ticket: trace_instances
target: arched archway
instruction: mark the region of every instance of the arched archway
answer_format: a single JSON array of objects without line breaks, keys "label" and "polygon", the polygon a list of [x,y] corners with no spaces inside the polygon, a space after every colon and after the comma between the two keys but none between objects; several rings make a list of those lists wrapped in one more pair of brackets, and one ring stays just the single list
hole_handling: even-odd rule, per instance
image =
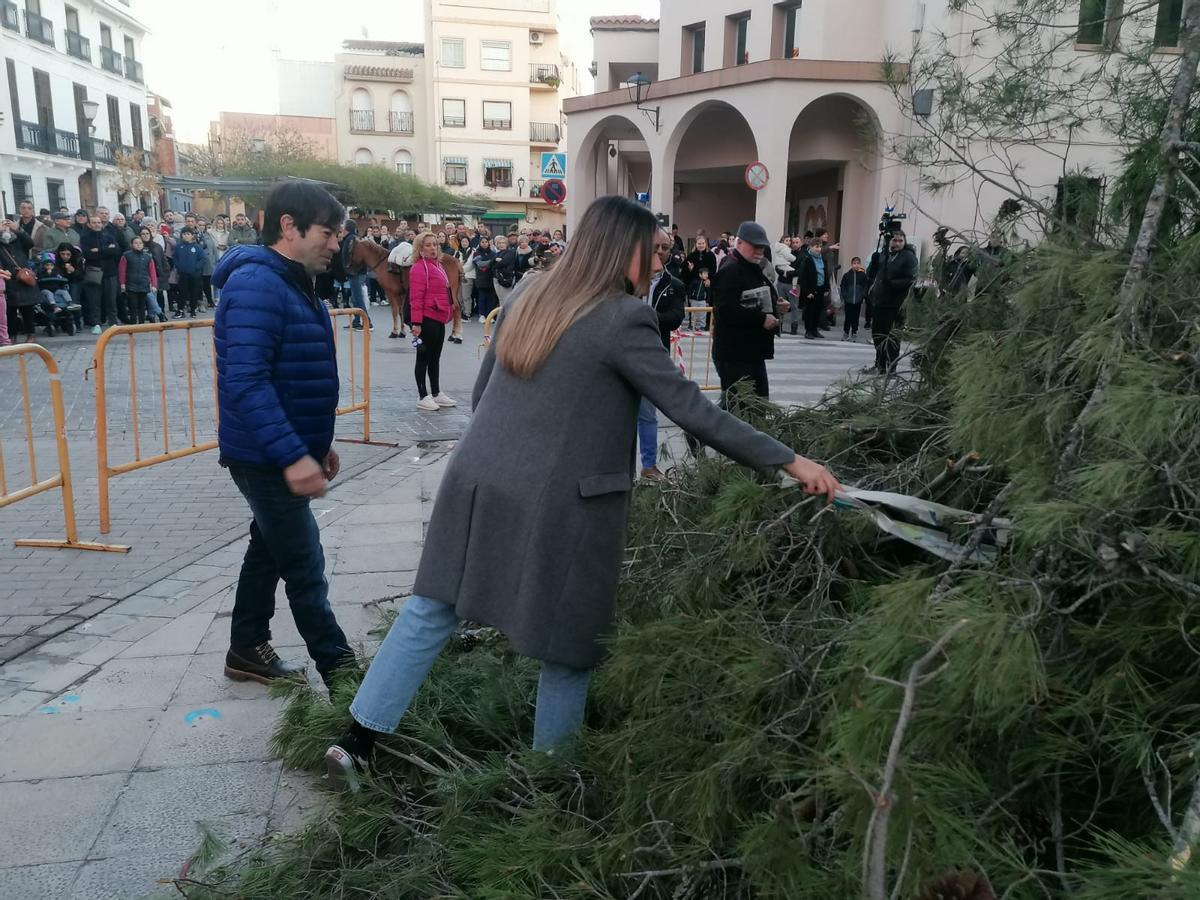
[{"label": "arched archway", "polygon": [[844,266],[853,255],[868,258],[876,232],[875,226],[879,217],[881,154],[879,117],[870,104],[861,98],[847,93],[832,93],[813,100],[797,115],[790,132],[787,177],[786,226],[789,233],[801,234],[819,227],[828,227],[832,240],[842,242]]},{"label": "arched archway", "polygon": [[363,88],[356,88],[351,95],[351,109],[356,111],[373,110],[373,102],[370,92]]},{"label": "arched archway", "polygon": [[747,120],[739,110],[724,101],[710,100],[698,104],[681,117],[668,139],[664,156],[667,171],[673,173],[671,182],[674,194],[673,217],[686,241],[693,240],[697,231],[702,228],[711,236],[727,230],[735,230],[740,222],[755,218],[757,195],[745,182],[745,167],[760,158],[756,138]]},{"label": "arched archway", "polygon": [[374,163],[373,155],[369,149],[365,148],[360,148],[355,152],[354,161],[355,165],[360,166],[370,166]]},{"label": "arched archway", "polygon": [[411,97],[405,90],[397,89],[392,94],[390,99],[389,122],[389,127],[392,132],[410,134],[414,132],[414,115]]},{"label": "arched archway", "polygon": [[[603,118],[589,128],[577,146],[572,139],[574,151],[569,170],[570,192],[568,196],[573,222],[577,222],[584,208],[597,197],[612,194],[636,199],[640,195],[648,196],[651,189],[652,166],[647,134],[637,120],[621,114],[613,114]],[[531,197],[541,186],[540,179],[530,186]]]},{"label": "arched archway", "polygon": [[395,169],[398,174],[410,176],[414,174],[414,162],[412,153],[405,149],[398,149],[394,155],[394,163]]}]

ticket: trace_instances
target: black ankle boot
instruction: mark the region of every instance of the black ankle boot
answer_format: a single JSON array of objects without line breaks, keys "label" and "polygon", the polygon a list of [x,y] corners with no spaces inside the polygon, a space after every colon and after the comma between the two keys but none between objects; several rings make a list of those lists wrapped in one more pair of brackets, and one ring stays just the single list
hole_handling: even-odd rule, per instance
[{"label": "black ankle boot", "polygon": [[256,681],[267,685],[279,678],[304,680],[305,667],[300,664],[286,662],[281,659],[269,642],[264,642],[256,646],[248,647],[231,646],[227,654],[224,670],[225,675],[235,681]]}]

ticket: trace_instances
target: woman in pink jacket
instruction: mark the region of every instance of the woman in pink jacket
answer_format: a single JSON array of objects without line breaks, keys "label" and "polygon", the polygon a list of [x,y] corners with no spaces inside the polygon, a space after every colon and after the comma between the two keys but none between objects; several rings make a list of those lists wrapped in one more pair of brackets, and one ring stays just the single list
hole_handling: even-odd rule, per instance
[{"label": "woman in pink jacket", "polygon": [[449,280],[440,262],[440,248],[435,235],[430,232],[423,232],[413,242],[415,260],[411,268],[409,280],[412,332],[417,350],[415,372],[417,386],[420,397],[416,408],[425,411],[435,411],[443,407],[454,407],[458,403],[440,391],[440,359],[446,337],[446,326],[453,317]]}]

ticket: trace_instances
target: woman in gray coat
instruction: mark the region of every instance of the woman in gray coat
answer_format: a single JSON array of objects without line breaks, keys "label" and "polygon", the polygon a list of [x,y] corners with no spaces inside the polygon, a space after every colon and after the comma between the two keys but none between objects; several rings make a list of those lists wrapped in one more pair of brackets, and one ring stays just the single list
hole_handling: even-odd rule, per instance
[{"label": "woman in gray coat", "polygon": [[518,652],[542,661],[534,725],[534,749],[552,749],[582,725],[588,682],[614,626],[616,597],[631,490],[638,409],[642,395],[685,430],[736,461],[759,470],[785,469],[811,493],[832,497],[839,484],[830,472],[717,407],[680,373],[663,347],[656,312],[641,299],[660,263],[652,248],[658,224],[649,209],[623,197],[604,197],[589,206],[566,253],[547,274],[526,280],[502,314],[473,392],[473,419],[450,459],[437,496],[413,592],[377,654],[351,706],[352,729],[325,754],[331,780],[357,790],[357,775],[370,762],[377,734],[394,731],[437,656],[462,618],[485,623],[503,631]]}]

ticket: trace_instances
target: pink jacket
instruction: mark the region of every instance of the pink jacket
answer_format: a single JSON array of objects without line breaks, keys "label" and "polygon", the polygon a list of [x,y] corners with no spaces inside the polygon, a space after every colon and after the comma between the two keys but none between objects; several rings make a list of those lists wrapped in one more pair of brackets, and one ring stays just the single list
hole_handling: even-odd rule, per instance
[{"label": "pink jacket", "polygon": [[451,304],[449,280],[439,261],[421,258],[412,266],[409,277],[411,321],[414,325],[421,325],[426,319],[443,324],[450,322],[453,317]]}]

